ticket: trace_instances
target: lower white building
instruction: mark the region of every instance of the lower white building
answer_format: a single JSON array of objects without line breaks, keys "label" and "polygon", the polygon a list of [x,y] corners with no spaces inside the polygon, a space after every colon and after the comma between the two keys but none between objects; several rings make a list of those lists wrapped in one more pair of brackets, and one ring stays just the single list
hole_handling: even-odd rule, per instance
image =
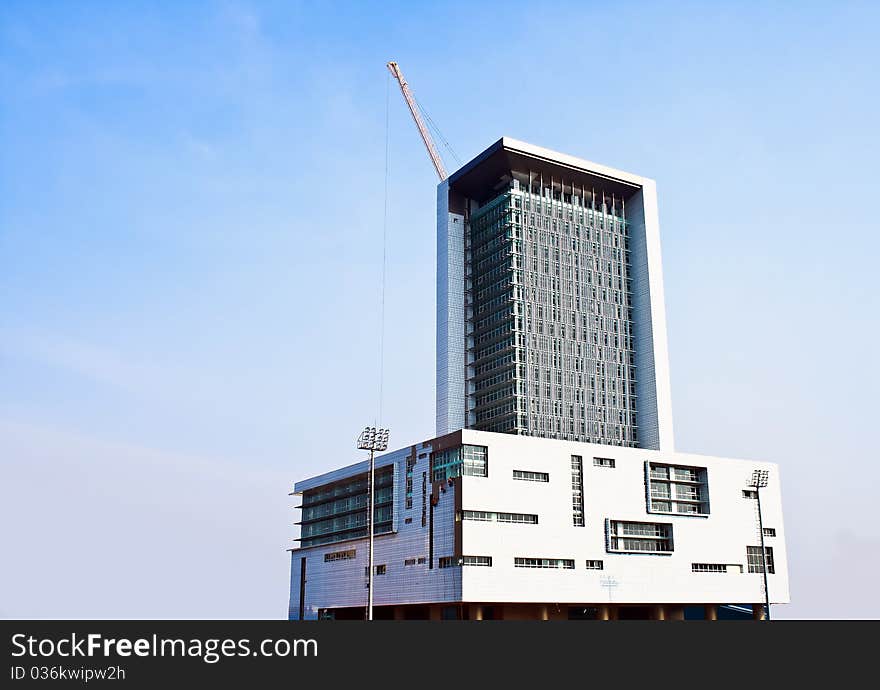
[{"label": "lower white building", "polygon": [[[757,493],[749,486],[754,469],[768,471],[767,487],[759,490],[770,604],[788,603],[789,593],[779,470],[777,464],[476,431],[465,429],[376,458],[374,618],[567,619],[762,617],[765,594]],[[365,461],[296,483],[293,493],[302,497],[299,547],[291,550],[290,619],[363,618],[367,601],[367,533],[368,465]]]}]

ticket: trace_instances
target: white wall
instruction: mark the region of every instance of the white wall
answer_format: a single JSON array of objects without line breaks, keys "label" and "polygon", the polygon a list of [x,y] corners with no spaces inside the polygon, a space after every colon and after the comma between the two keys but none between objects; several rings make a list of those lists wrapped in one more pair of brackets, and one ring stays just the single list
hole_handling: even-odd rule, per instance
[{"label": "white wall", "polygon": [[[778,536],[765,540],[774,550],[776,575],[769,575],[771,602],[787,602],[789,597],[778,466],[772,463],[737,460],[467,431],[463,442],[489,446],[489,478],[464,477],[462,483],[462,509],[533,513],[539,516],[539,525],[464,522],[463,550],[466,555],[493,556],[492,568],[463,567],[463,597],[465,601],[525,602],[530,601],[641,603],[748,603],[763,601],[762,576],[747,573],[746,546],[760,544],[755,501],[741,496],[753,469],[770,470],[769,486],[761,492],[765,527],[775,527]],[[710,505],[709,517],[664,515],[647,512],[644,470],[646,460],[707,468]],[[606,553],[605,518],[673,524],[674,552],[670,555]],[[570,461],[573,454],[583,456],[585,527],[572,526]],[[574,558],[575,570],[514,568],[514,557]],[[742,563],[744,574],[691,573],[691,563]],[[512,480],[513,469],[548,472],[549,483]],[[593,456],[612,458],[617,462],[614,469],[593,466]],[[604,560],[603,571],[585,570],[586,559]],[[611,579],[615,587],[602,587]]]}]

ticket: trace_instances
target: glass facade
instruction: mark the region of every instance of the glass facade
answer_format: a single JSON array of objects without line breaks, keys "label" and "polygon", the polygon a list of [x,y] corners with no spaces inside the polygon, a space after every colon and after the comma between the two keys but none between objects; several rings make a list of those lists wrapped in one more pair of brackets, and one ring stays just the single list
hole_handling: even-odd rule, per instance
[{"label": "glass facade", "polygon": [[465,445],[436,452],[431,454],[431,461],[432,481],[442,481],[460,476],[488,477],[487,446]]},{"label": "glass facade", "polygon": [[[365,473],[343,481],[333,483],[303,492],[300,541],[302,548],[368,536],[367,508],[369,499],[369,476]],[[375,525],[374,534],[380,534],[392,532],[393,506],[393,468],[389,466],[376,469],[375,503],[374,512]]]},{"label": "glass facade", "polygon": [[513,179],[505,189],[471,213],[466,231],[466,266],[470,311],[470,426],[475,429],[637,447],[635,358],[633,349],[632,304],[628,231],[622,199],[594,189],[564,188],[537,179],[525,184]]}]

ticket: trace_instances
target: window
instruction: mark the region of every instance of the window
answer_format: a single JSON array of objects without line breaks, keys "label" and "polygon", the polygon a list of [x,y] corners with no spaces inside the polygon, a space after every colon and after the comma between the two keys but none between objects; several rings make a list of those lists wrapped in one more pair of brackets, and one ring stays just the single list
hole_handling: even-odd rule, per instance
[{"label": "window", "polygon": [[417,560],[417,564],[421,565],[426,563],[426,558],[424,557],[419,557]]},{"label": "window", "polygon": [[528,568],[549,568],[574,569],[574,559],[568,559],[529,558],[520,557],[516,557],[514,560],[515,567]]},{"label": "window", "polygon": [[462,474],[466,476],[484,477],[488,477],[487,466],[487,447],[471,445],[464,445],[462,448]]},{"label": "window", "polygon": [[611,468],[615,468],[616,464],[615,459],[594,457],[594,466],[600,467]]},{"label": "window", "polygon": [[408,559],[405,559],[404,564],[405,568],[407,566],[415,566],[417,562],[417,558],[412,558]]},{"label": "window", "polygon": [[412,519],[411,517],[407,517],[404,521],[405,524],[410,524],[412,523]]},{"label": "window", "polygon": [[646,467],[647,511],[653,513],[665,513],[681,515],[709,515],[707,468],[679,466],[647,462]]},{"label": "window", "polygon": [[448,556],[439,558],[439,568],[447,568],[463,566],[492,567],[492,558],[485,556]]},{"label": "window", "polygon": [[[763,567],[760,546],[747,546],[748,573],[763,573]],[[765,547],[767,573],[771,574],[775,574],[775,567],[772,547]]]},{"label": "window", "polygon": [[776,532],[775,528],[763,528],[763,536],[766,537],[776,537]]},{"label": "window", "polygon": [[[369,497],[368,474],[364,473],[308,490],[303,493],[300,542],[302,548],[332,543],[368,536],[367,504]],[[394,490],[393,465],[376,469],[374,510],[375,534],[392,532]]]},{"label": "window", "polygon": [[538,524],[538,515],[526,514],[498,512],[463,510],[461,515],[463,520],[494,522],[525,524]]},{"label": "window", "polygon": [[[385,575],[387,571],[386,564],[380,564],[374,566],[374,574],[377,576],[381,575]],[[364,570],[365,577],[369,575],[369,566],[366,566]]]},{"label": "window", "polygon": [[413,509],[413,471],[416,464],[416,460],[415,457],[410,457],[406,459],[405,486],[405,509]]},{"label": "window", "polygon": [[753,490],[742,490],[742,494],[743,498],[750,499],[757,499],[757,491]]},{"label": "window", "polygon": [[513,479],[518,480],[540,482],[549,482],[549,474],[547,473],[518,470],[513,470]]},{"label": "window", "polygon": [[692,572],[697,573],[742,573],[742,564],[719,564],[697,563],[692,563]]},{"label": "window", "polygon": [[585,526],[583,500],[583,479],[582,456],[572,455],[571,460],[572,513],[573,525],[582,527]]},{"label": "window", "polygon": [[591,570],[604,570],[604,562],[601,560],[586,560],[586,569]]},{"label": "window", "polygon": [[607,547],[608,552],[667,554],[673,552],[673,540],[672,525],[668,523],[651,523],[608,520],[606,524],[607,536]]},{"label": "window", "polygon": [[487,477],[487,446],[464,445],[459,447],[451,448],[431,454],[431,471],[432,481],[441,481],[464,475],[465,476]]},{"label": "window", "polygon": [[351,560],[356,558],[356,550],[351,550],[341,551],[328,553],[324,555],[324,562],[331,562],[343,560]]},{"label": "window", "polygon": [[427,525],[427,472],[422,472],[421,495],[421,526],[424,527]]},{"label": "window", "polygon": [[462,565],[467,566],[492,567],[492,558],[485,556],[462,556]]}]

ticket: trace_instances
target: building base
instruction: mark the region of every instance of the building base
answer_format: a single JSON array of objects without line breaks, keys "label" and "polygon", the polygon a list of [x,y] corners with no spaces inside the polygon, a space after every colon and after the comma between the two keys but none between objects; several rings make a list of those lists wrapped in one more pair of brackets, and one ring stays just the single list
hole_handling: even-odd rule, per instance
[{"label": "building base", "polygon": [[[686,604],[580,604],[532,603],[468,603],[381,606],[374,606],[374,620],[612,620],[651,620],[666,621],[699,620],[764,620],[762,604]],[[364,620],[366,616],[366,607],[319,608],[319,620]]]}]

